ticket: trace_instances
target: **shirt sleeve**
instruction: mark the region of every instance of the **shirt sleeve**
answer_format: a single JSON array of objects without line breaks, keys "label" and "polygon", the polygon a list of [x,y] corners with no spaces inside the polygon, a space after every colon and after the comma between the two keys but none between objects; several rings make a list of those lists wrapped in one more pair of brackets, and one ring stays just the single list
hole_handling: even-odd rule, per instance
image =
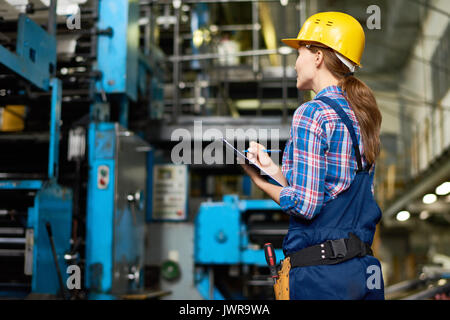
[{"label": "shirt sleeve", "polygon": [[315,102],[307,102],[298,108],[294,114],[291,131],[292,149],[293,156],[292,167],[292,185],[283,188],[280,194],[280,205],[283,211],[291,215],[308,219],[312,219],[321,209],[324,199],[324,195],[326,168],[326,154],[328,147],[326,132],[325,123],[321,114],[320,105]]},{"label": "shirt sleeve", "polygon": [[284,150],[283,157],[282,167],[281,169],[283,174],[288,182],[289,183],[291,178],[292,172],[292,165],[293,163],[292,158],[293,160],[292,151],[292,143],[291,134],[290,132],[290,137],[287,142]]}]

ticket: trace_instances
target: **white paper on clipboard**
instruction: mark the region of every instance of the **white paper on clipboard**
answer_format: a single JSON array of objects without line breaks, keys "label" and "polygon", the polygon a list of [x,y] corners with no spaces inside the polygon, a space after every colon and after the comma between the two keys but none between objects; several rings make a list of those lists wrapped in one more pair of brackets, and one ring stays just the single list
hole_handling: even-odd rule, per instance
[{"label": "white paper on clipboard", "polygon": [[238,157],[247,161],[249,165],[253,167],[259,171],[262,177],[266,179],[270,178],[271,179],[277,184],[282,187],[286,186],[269,174],[262,168],[252,160],[248,158],[240,151],[235,148],[234,147],[231,143],[229,143],[226,139],[222,138],[223,143],[225,144],[227,148],[234,151],[234,154]]}]

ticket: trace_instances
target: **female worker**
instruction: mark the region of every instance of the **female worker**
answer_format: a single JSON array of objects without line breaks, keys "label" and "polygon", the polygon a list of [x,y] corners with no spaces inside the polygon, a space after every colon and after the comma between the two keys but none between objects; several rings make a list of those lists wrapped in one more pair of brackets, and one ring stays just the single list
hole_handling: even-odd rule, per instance
[{"label": "female worker", "polygon": [[313,15],[306,21],[295,39],[282,39],[284,43],[298,50],[298,56],[295,66],[297,74],[297,89],[302,90],[313,90],[316,94],[314,100],[302,104],[294,113],[290,135],[284,151],[281,170],[263,150],[264,146],[251,141],[248,156],[262,166],[278,180],[284,182],[285,187],[276,186],[267,182],[249,166],[243,165],[244,169],[256,185],[280,205],[283,211],[290,215],[290,225],[283,243],[283,250],[285,254],[279,279],[274,287],[277,299],[384,299],[384,288],[380,263],[372,254],[371,247],[376,225],[381,217],[381,212],[373,196],[373,179],[375,162],[380,150],[379,132],[382,118],[373,94],[368,87],[354,76],[355,67],[359,67],[365,43],[364,31],[359,22],[347,14],[336,12],[324,12]]}]

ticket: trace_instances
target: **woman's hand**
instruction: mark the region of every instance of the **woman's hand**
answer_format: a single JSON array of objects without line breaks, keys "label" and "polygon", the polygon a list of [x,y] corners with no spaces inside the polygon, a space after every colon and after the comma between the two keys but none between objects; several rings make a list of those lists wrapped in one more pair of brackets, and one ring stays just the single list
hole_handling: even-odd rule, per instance
[{"label": "woman's hand", "polygon": [[263,151],[266,149],[266,147],[254,141],[250,141],[250,146],[248,150],[247,157],[258,165],[266,171],[269,175],[273,176],[277,175],[280,171],[280,169],[278,165],[274,163],[269,154],[269,153]]},{"label": "woman's hand", "polygon": [[[267,152],[264,152],[265,148],[264,146],[254,141],[251,141],[250,144],[247,155],[246,155],[250,160],[254,162],[270,175],[275,178],[281,181],[285,181],[285,177],[283,176],[279,167],[277,164],[275,164]],[[261,183],[265,181],[256,170],[248,165],[241,164],[246,173],[247,173],[256,185],[260,187]]]},{"label": "woman's hand", "polygon": [[256,170],[256,169],[247,164],[240,163],[243,169],[246,173],[257,186],[260,187],[262,183],[266,182],[265,181],[262,177]]},{"label": "woman's hand", "polygon": [[[252,141],[248,150],[247,157],[258,165],[274,178],[281,182],[281,184],[287,186],[288,184],[279,167],[279,166],[274,163],[268,154],[269,153],[262,151],[266,148],[264,146],[253,141]],[[240,163],[245,171],[256,185],[259,188],[266,193],[278,204],[280,204],[280,194],[282,187],[274,185],[266,181],[254,168],[249,165]]]}]

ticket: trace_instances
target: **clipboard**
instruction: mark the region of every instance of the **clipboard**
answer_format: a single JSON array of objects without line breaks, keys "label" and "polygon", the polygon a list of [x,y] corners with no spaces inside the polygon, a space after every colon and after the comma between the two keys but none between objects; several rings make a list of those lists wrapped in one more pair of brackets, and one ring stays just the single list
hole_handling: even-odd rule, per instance
[{"label": "clipboard", "polygon": [[238,150],[230,143],[226,140],[227,139],[222,138],[222,141],[228,149],[233,150],[235,156],[244,160],[245,164],[247,164],[254,168],[265,180],[271,182],[271,183],[275,182],[276,185],[283,187],[286,187],[283,184],[269,174],[262,168],[252,160],[246,157],[245,154]]}]

